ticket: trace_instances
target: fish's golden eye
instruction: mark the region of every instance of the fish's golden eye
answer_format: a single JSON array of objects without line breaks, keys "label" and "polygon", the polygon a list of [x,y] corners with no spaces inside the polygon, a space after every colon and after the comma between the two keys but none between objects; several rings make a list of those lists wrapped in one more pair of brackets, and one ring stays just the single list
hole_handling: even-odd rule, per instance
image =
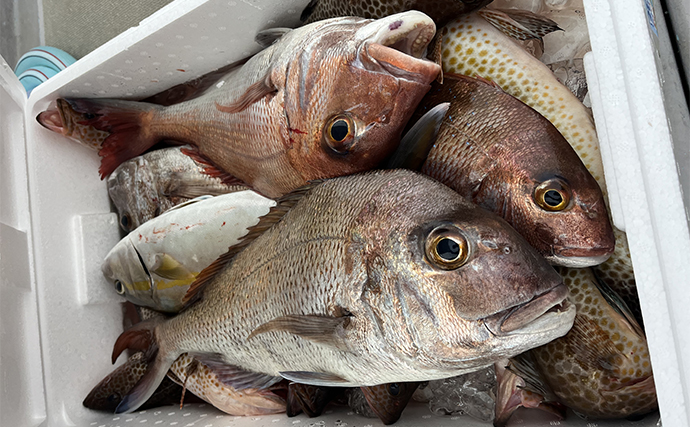
[{"label": "fish's golden eye", "polygon": [[116,292],[120,295],[124,295],[125,293],[125,288],[123,284],[120,280],[115,280],[115,286]]},{"label": "fish's golden eye", "polygon": [[543,209],[549,211],[560,211],[565,209],[570,203],[570,190],[567,184],[563,180],[557,179],[552,179],[542,183],[535,188],[534,198],[537,204]]},{"label": "fish's golden eye", "polygon": [[393,384],[389,384],[388,390],[390,395],[394,396],[398,396],[400,393],[400,385],[396,383],[391,383]]},{"label": "fish's golden eye", "polygon": [[343,154],[349,152],[353,145],[355,132],[355,126],[354,122],[350,116],[344,114],[340,114],[330,119],[324,129],[324,135],[327,145],[335,152]]},{"label": "fish's golden eye", "polygon": [[464,264],[469,258],[469,249],[466,238],[457,230],[453,230],[445,228],[439,228],[431,232],[426,243],[426,254],[429,261],[436,266],[445,270],[453,270],[458,268]]}]

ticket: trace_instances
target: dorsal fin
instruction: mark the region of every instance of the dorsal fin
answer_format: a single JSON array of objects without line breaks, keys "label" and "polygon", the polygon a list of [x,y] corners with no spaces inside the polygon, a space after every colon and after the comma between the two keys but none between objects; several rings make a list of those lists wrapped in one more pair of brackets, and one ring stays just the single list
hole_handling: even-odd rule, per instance
[{"label": "dorsal fin", "polygon": [[231,263],[235,256],[271,227],[282,220],[283,216],[305,196],[312,189],[324,180],[315,180],[310,182],[306,185],[295,190],[278,199],[276,206],[272,207],[267,214],[260,218],[259,222],[255,225],[248,228],[248,233],[236,244],[230,247],[228,251],[200,272],[196,279],[192,284],[183,298],[184,310],[200,299],[204,288],[209,283],[227,266]]}]

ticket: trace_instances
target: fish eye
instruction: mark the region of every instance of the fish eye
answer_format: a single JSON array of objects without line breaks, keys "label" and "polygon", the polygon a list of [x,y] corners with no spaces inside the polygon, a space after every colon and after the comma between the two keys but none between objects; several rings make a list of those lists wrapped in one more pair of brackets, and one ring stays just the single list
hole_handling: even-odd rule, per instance
[{"label": "fish eye", "polygon": [[127,231],[130,231],[131,220],[128,214],[122,214],[120,218],[120,224],[123,229]]},{"label": "fish eye", "polygon": [[389,384],[388,390],[390,395],[395,396],[399,395],[400,391],[400,385],[396,383],[391,383],[393,384]]},{"label": "fish eye", "polygon": [[120,397],[119,393],[115,392],[107,397],[106,400],[111,403],[118,402],[122,401],[121,400],[121,395]]},{"label": "fish eye", "polygon": [[428,260],[434,265],[444,270],[453,270],[458,268],[464,264],[469,258],[469,249],[466,238],[456,229],[450,229],[442,227],[432,231],[427,238],[426,245],[426,255]]},{"label": "fish eye", "polygon": [[123,284],[120,280],[115,280],[115,286],[116,292],[120,295],[124,295],[125,293],[125,288]]},{"label": "fish eye", "polygon": [[355,126],[354,122],[350,116],[344,114],[340,114],[331,118],[324,129],[324,133],[325,141],[331,149],[337,153],[343,154],[349,152],[353,145],[355,132]]},{"label": "fish eye", "polygon": [[567,184],[563,180],[557,179],[552,179],[542,183],[535,188],[534,198],[537,204],[543,209],[549,211],[560,211],[565,209],[570,203],[570,190]]}]

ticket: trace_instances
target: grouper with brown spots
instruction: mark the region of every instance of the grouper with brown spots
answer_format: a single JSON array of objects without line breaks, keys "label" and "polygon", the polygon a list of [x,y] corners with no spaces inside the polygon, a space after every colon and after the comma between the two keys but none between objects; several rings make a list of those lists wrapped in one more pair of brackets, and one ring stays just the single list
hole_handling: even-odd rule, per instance
[{"label": "grouper with brown spots", "polygon": [[174,318],[161,322],[144,322],[123,333],[114,345],[114,360],[127,348],[146,351],[150,361],[146,374],[117,408],[117,412],[132,412],[151,395],[177,357],[188,352],[236,389],[268,387],[283,378],[306,384],[353,387],[444,378],[481,368],[562,336],[571,326],[575,314],[560,276],[517,232],[499,217],[472,204],[447,187],[423,175],[405,170],[391,170],[331,179],[287,195],[250,231],[246,238],[201,273],[186,296],[188,307]]},{"label": "grouper with brown spots", "polygon": [[431,90],[422,101],[416,115],[420,115],[437,104],[450,102],[450,108],[442,122],[438,135],[421,169],[423,173],[447,185],[474,203],[499,215],[511,225],[552,264],[575,267],[593,266],[604,261],[613,253],[615,243],[613,231],[601,190],[573,149],[554,126],[539,113],[488,81],[455,74],[444,74],[444,84],[434,83]]},{"label": "grouper with brown spots", "polygon": [[[647,341],[641,328],[619,296],[596,278],[592,269],[572,269],[562,268],[561,272],[570,292],[570,298],[577,308],[577,313],[573,327],[565,336],[516,357],[515,371],[530,384],[544,384],[556,397],[558,402],[570,408],[580,415],[590,419],[600,419],[640,417],[657,409],[656,392]],[[511,411],[505,412],[503,408],[497,408],[497,413],[502,412],[506,419]]]},{"label": "grouper with brown spots", "polygon": [[[100,172],[103,179],[121,163],[143,153],[157,143],[166,139],[194,145],[198,151],[190,154],[209,163],[267,197],[276,198],[306,184],[310,180],[346,175],[373,168],[395,149],[409,117],[440,71],[439,65],[424,58],[427,46],[435,34],[435,23],[421,12],[409,11],[374,21],[355,17],[336,18],[318,22],[293,30],[228,74],[196,98],[166,107],[150,103],[107,99],[64,99],[57,104],[59,109],[70,109],[80,116],[76,123],[108,133],[99,152],[102,159]],[[70,127],[63,122],[64,112],[50,110],[39,115],[39,122],[51,130],[68,135]]]}]

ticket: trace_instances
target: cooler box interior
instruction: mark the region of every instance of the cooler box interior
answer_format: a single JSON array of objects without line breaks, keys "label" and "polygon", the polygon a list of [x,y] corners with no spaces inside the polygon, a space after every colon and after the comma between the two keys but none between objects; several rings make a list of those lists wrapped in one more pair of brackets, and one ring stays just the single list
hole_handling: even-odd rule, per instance
[{"label": "cooler box interior", "polygon": [[[81,402],[92,387],[113,369],[109,362],[113,343],[122,330],[121,299],[101,275],[100,262],[121,236],[104,184],[98,177],[99,156],[95,152],[42,128],[34,118],[58,97],[103,97],[139,99],[192,79],[260,50],[252,38],[261,29],[296,25],[307,0],[176,0],[129,30],[119,35],[34,90],[29,99],[9,66],[3,60],[0,69],[0,361],[0,426],[25,426],[376,426],[381,422],[355,415],[347,408],[332,407],[324,416],[287,418],[284,414],[260,417],[235,417],[222,414],[209,405],[187,405],[182,409],[172,406],[125,415],[109,415],[85,409]],[[665,426],[687,426],[690,422],[690,332],[686,329],[690,322],[690,236],[679,176],[688,176],[688,166],[676,161],[661,82],[657,27],[649,0],[584,0],[592,50],[585,58],[590,95],[602,152],[615,225],[627,233],[635,269],[658,394],[661,418]],[[511,420],[511,425],[616,426],[658,426],[659,412],[638,421],[588,422],[572,414],[563,422],[522,410]],[[397,425],[471,426],[485,425],[465,416],[435,416],[422,404],[410,404]],[[688,153],[688,140],[675,141],[676,153]]]}]

